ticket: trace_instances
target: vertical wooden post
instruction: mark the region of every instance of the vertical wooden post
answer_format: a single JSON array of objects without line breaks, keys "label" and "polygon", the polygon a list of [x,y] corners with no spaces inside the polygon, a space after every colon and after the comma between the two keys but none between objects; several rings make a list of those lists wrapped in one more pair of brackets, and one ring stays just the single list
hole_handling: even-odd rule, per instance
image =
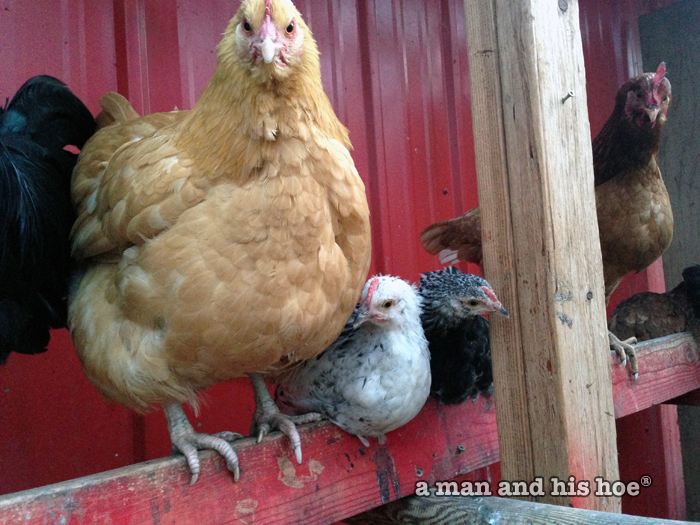
[{"label": "vertical wooden post", "polygon": [[[574,0],[520,0],[516,2],[496,0],[465,0],[474,134],[481,214],[485,273],[512,314],[510,322],[493,319],[492,341],[499,441],[503,479],[513,481],[543,477],[546,495],[537,501],[608,511],[621,511],[618,497],[594,497],[596,476],[612,481],[619,479],[612,395],[610,356],[607,343],[601,250],[598,238],[584,64],[579,24],[578,3]],[[590,497],[552,496],[551,477],[566,481],[574,475],[577,482],[589,481]]]}]

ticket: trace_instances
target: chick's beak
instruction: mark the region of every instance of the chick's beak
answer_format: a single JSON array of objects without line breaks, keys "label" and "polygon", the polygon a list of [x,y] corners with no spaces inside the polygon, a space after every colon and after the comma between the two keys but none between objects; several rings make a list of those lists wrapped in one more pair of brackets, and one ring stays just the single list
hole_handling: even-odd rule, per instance
[{"label": "chick's beak", "polygon": [[357,328],[372,318],[372,315],[366,307],[361,307],[357,317],[353,324],[353,329]]},{"label": "chick's beak", "polygon": [[355,329],[369,320],[375,324],[381,324],[387,321],[385,316],[382,312],[378,311],[374,308],[365,306],[361,306],[357,317],[353,325],[353,329]]},{"label": "chick's beak", "polygon": [[507,311],[499,301],[490,301],[484,305],[484,310],[480,313],[485,314],[498,314],[503,316],[508,319],[510,319],[509,313]]}]

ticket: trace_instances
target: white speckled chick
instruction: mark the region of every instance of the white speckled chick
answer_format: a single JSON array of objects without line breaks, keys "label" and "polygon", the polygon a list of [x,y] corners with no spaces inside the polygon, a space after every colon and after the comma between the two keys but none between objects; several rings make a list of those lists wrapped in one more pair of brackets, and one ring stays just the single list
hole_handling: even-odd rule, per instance
[{"label": "white speckled chick", "polygon": [[384,434],[405,424],[415,417],[426,402],[430,390],[431,378],[428,346],[420,321],[421,299],[415,288],[399,278],[390,276],[377,276],[370,279],[363,288],[361,301],[338,339],[317,357],[306,361],[292,371],[277,388],[276,401],[282,412],[289,414],[300,414],[318,412],[349,433],[357,435],[366,447],[370,445],[366,437],[378,437],[380,444],[385,442]]}]

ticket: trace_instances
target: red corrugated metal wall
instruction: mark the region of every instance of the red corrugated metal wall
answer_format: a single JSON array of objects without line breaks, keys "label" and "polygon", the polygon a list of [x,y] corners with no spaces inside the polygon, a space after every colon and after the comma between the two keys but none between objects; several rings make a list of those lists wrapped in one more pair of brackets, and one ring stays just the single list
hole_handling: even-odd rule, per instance
[{"label": "red corrugated metal wall", "polygon": [[[415,282],[420,272],[439,268],[438,260],[425,254],[418,241],[419,232],[430,223],[458,215],[477,204],[463,1],[297,0],[297,4],[319,43],[324,86],[341,121],[349,127],[357,168],[365,182],[372,216],[373,238],[372,272],[393,273]],[[142,113],[192,108],[215,66],[215,47],[239,0],[43,0],[39,3],[16,0],[0,0],[0,97],[11,96],[24,80],[37,73],[61,77],[96,114],[98,97],[107,91],[119,91],[128,97],[137,111]],[[0,372],[0,493],[6,493],[93,473],[168,454],[169,440],[162,414],[158,411],[141,418],[118,406],[104,403],[84,377],[66,332],[56,331],[48,354],[33,357],[14,355]],[[649,9],[644,0],[607,1],[581,0],[581,23],[587,70],[589,110],[593,135],[599,130],[611,110],[617,87],[641,67],[636,16]],[[252,396],[245,381],[236,381],[210,389],[195,427],[203,431],[233,430],[246,433],[252,412]],[[625,291],[648,288],[650,280],[643,276]],[[657,269],[654,283],[663,285],[663,275]]]}]

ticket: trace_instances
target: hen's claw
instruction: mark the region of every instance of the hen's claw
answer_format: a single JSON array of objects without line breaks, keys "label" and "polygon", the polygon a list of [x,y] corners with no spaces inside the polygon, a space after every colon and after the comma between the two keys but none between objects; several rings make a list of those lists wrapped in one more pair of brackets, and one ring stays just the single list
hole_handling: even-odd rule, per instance
[{"label": "hen's claw", "polygon": [[320,420],[324,417],[318,413],[311,413],[295,416],[289,416],[281,413],[269,394],[263,377],[257,373],[249,374],[253,388],[256,406],[250,431],[250,435],[257,436],[257,442],[260,443],[264,435],[275,429],[280,430],[290,439],[298,464],[302,463],[301,442],[300,437],[296,428],[296,424],[303,424]]},{"label": "hen's claw", "polygon": [[633,345],[637,343],[637,339],[632,337],[622,341],[616,336],[612,332],[608,331],[609,340],[609,344],[611,351],[616,353],[621,362],[625,367],[628,357],[630,362],[630,371],[632,374],[635,381],[638,379],[638,366],[636,352]]},{"label": "hen's claw", "polygon": [[264,414],[260,414],[256,411],[251,429],[251,435],[254,435],[257,428],[257,442],[260,443],[264,435],[275,429],[279,430],[285,434],[290,440],[298,463],[302,464],[301,441],[295,425],[303,424],[320,420],[323,416],[317,413],[311,413],[295,416],[290,416],[282,414],[278,411],[274,413],[269,412]]},{"label": "hen's claw", "polygon": [[243,436],[237,433],[225,431],[214,434],[205,434],[196,432],[189,422],[180,404],[172,404],[163,406],[171,438],[173,452],[181,452],[185,457],[192,476],[190,485],[194,485],[198,478],[200,471],[200,464],[198,456],[198,450],[209,449],[215,450],[225,459],[227,467],[234,475],[234,481],[238,482],[240,474],[237,455],[229,443]]}]

